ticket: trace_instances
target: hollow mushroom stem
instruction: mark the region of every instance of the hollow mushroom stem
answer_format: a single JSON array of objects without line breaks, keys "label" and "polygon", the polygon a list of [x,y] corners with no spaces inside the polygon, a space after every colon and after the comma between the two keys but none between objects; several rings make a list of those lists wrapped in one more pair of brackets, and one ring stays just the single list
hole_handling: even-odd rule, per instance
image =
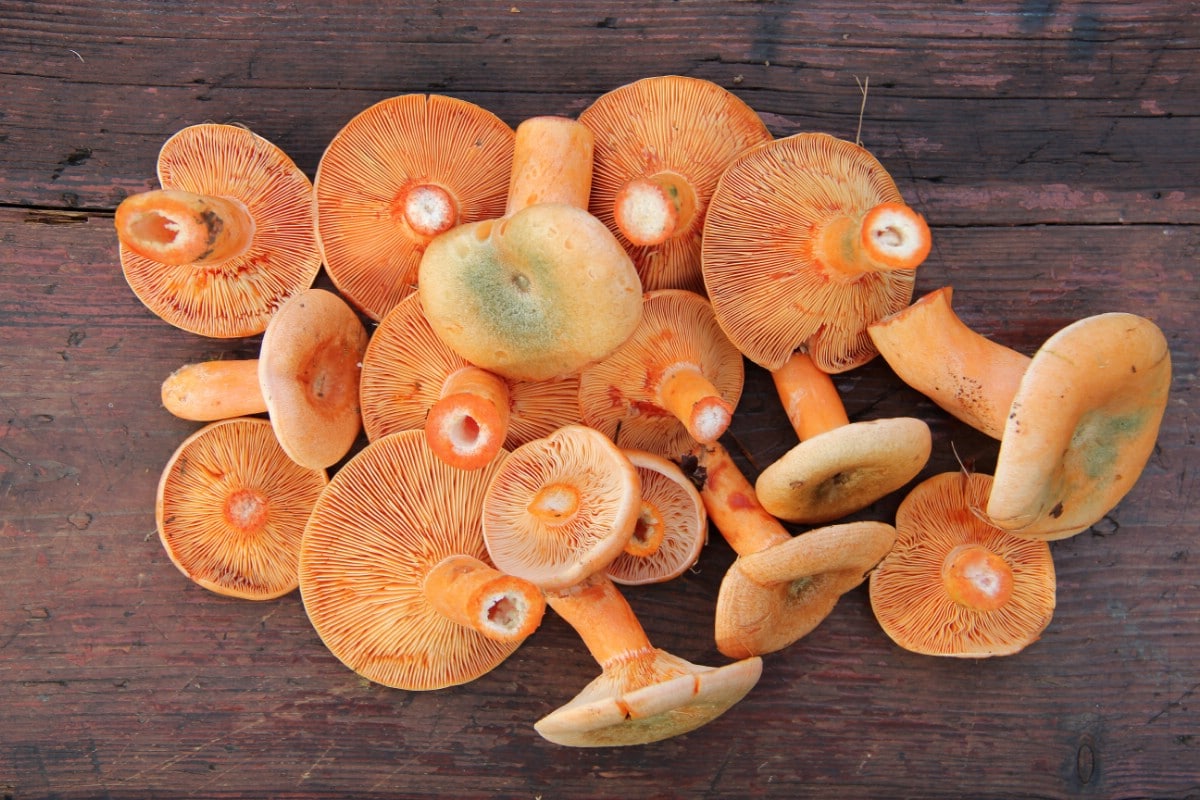
[{"label": "hollow mushroom stem", "polygon": [[469,365],[452,372],[445,378],[439,400],[430,408],[425,425],[425,432],[432,450],[445,463],[463,469],[476,469],[489,463],[502,446],[508,433],[511,405],[509,384],[504,378],[490,371]]},{"label": "hollow mushroom stem", "polygon": [[171,266],[202,265],[222,262],[242,254],[250,247],[255,231],[255,223],[247,207],[240,201],[232,197],[210,196],[179,190],[154,190],[129,196],[120,203],[115,215],[115,226],[121,243],[142,257]]},{"label": "hollow mushroom stem", "polygon": [[258,370],[259,359],[232,360],[199,362],[182,366],[164,380],[161,390],[162,402],[167,411],[179,418],[195,421],[212,421],[267,412],[267,404],[261,389]]},{"label": "hollow mushroom stem", "polygon": [[704,470],[704,480],[700,492],[709,519],[739,556],[751,555],[790,540],[792,536],[778,519],[765,510],[759,502],[754,489],[723,446],[717,443],[695,447],[693,451],[698,466]]},{"label": "hollow mushroom stem", "polygon": [[613,201],[613,214],[615,225],[632,244],[639,246],[652,246],[661,244],[689,227],[694,217],[698,203],[696,190],[686,178],[673,172],[662,172],[647,176],[637,176],[626,182],[616,194]]},{"label": "hollow mushroom stem", "polygon": [[654,648],[628,602],[610,578],[601,571],[594,574],[572,587],[546,592],[546,602],[579,634],[593,657],[604,671],[617,664],[652,656]]},{"label": "hollow mushroom stem", "polygon": [[670,412],[683,423],[692,437],[703,443],[714,442],[725,432],[732,419],[733,405],[725,400],[713,384],[697,366],[687,363],[678,363],[668,368],[657,388],[657,398],[662,407]]},{"label": "hollow mushroom stem", "polygon": [[819,368],[808,354],[802,350],[798,350],[779,368],[770,373],[789,420],[800,441],[805,441],[833,429],[849,424],[849,419],[843,402],[830,375]]},{"label": "hollow mushroom stem", "polygon": [[866,273],[913,269],[922,263],[930,250],[931,238],[929,229],[923,218],[907,205],[897,202],[884,202],[870,209],[860,217],[849,215],[838,215],[817,226],[813,240],[813,254],[828,276],[848,284]]},{"label": "hollow mushroom stem", "polygon": [[561,203],[587,210],[590,195],[594,157],[594,138],[590,129],[575,120],[557,116],[539,116],[526,119],[516,129],[513,164],[505,215],[510,216],[531,205],[547,203]]},{"label": "hollow mushroom stem", "polygon": [[432,567],[425,577],[424,593],[431,606],[448,619],[497,641],[518,642],[532,634],[540,624],[546,601],[540,590],[528,581],[501,572],[473,556],[461,554],[446,557]]}]

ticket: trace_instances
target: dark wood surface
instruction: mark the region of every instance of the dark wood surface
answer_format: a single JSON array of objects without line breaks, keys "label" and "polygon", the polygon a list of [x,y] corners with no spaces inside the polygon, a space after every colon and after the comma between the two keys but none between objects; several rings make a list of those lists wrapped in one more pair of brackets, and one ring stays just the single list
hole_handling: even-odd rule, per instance
[{"label": "dark wood surface", "polygon": [[[1200,211],[1200,10],[1194,2],[973,2],[945,3],[627,2],[205,2],[0,2],[0,797],[516,797],[1200,797],[1200,560],[1196,461]],[[1114,309],[1143,313],[1160,324],[1171,344],[1176,375],[1157,450],[1130,496],[1088,532],[1051,545],[1059,580],[1057,613],[1041,640],[1016,656],[979,661],[927,658],[898,649],[880,630],[861,586],[811,635],[765,660],[762,682],[730,713],[687,736],[632,749],[578,750],[548,744],[531,723],[571,697],[598,672],[575,633],[554,616],[497,670],[463,687],[419,694],[366,683],[328,653],[306,619],[298,594],[262,604],[221,598],[189,583],[171,564],[154,533],[154,488],[167,457],[196,425],[172,418],[158,402],[161,379],[190,360],[255,356],[258,340],[210,341],[167,327],[136,301],[120,273],[111,212],[124,195],[153,187],[157,147],[179,127],[203,121],[239,121],[282,147],[312,176],[325,144],[350,117],[378,99],[411,92],[446,93],[482,104],[513,125],[534,114],[575,115],[601,93],[638,78],[672,73],[704,77],[731,89],[762,114],[775,136],[812,129],[854,139],[866,80],[870,82],[860,134],[934,230],[933,254],[918,273],[917,294],[951,283],[960,315],[977,330],[1025,353],[1075,318]],[[667,585],[626,590],[654,644],[698,663],[725,664],[710,634],[716,590],[733,554],[715,535],[694,572]],[[912,413],[932,424],[935,452],[922,476],[967,465],[989,472],[998,445],[954,422],[898,381],[879,360],[836,379],[853,420]],[[752,367],[728,442],[751,479],[793,441],[765,373]],[[899,497],[887,497],[859,516],[890,521]]]}]

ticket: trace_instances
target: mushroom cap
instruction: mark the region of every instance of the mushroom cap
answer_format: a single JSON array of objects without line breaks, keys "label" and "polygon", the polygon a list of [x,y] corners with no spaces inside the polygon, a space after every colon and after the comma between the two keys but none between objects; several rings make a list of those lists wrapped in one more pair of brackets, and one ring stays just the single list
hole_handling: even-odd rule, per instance
[{"label": "mushroom cap", "polygon": [[[603,94],[579,114],[578,120],[592,130],[595,141],[593,181],[589,207],[592,213],[609,227],[630,253],[645,289],[680,288],[703,294],[704,284],[700,269],[700,248],[706,207],[722,171],[743,151],[772,138],[765,124],[752,108],[731,92],[709,80],[675,75],[646,77]],[[668,173],[681,191],[690,195],[683,202],[690,207],[690,219],[681,220],[681,229],[660,244],[637,246],[622,235],[614,217],[614,203],[622,188],[631,181]]]},{"label": "mushroom cap", "polygon": [[156,167],[161,188],[236,199],[245,206],[256,226],[248,249],[226,262],[171,266],[145,258],[121,244],[120,259],[126,280],[137,297],[159,317],[178,328],[210,338],[235,338],[261,334],[279,305],[290,296],[312,285],[322,265],[313,230],[313,185],[288,155],[272,143],[240,126],[208,123],[184,127],[162,145]]},{"label": "mushroom cap", "polygon": [[504,211],[513,156],[514,131],[495,114],[468,101],[439,95],[409,94],[383,100],[358,113],[332,138],[319,163],[314,182],[317,240],[330,277],[343,296],[377,322],[393,305],[416,289],[419,261],[432,235],[421,224],[414,228],[408,213],[409,204],[425,202],[434,206],[427,214],[448,214],[446,225],[499,217]]},{"label": "mushroom cap", "polygon": [[498,569],[548,590],[564,589],[607,567],[629,542],[642,509],[639,476],[628,456],[599,431],[582,425],[568,425],[513,450],[489,485],[482,509],[482,522],[486,547]]},{"label": "mushroom cap", "polygon": [[907,305],[912,297],[915,270],[870,271],[849,282],[829,278],[814,257],[814,234],[826,221],[841,215],[861,215],[880,204],[903,202],[894,181],[878,161],[861,146],[820,133],[800,133],[758,145],[742,154],[724,171],[709,203],[702,243],[702,269],[705,286],[719,322],[733,343],[752,361],[769,370],[779,368],[796,349],[806,346],[816,364],[827,373],[839,373],[869,361],[877,353],[866,330],[868,324]]},{"label": "mushroom cap", "polygon": [[317,469],[331,466],[348,453],[362,428],[359,400],[359,385],[361,362],[368,343],[368,334],[355,311],[334,292],[313,288],[293,296],[276,312],[263,336],[258,362],[259,384],[277,437],[287,454],[299,464]]},{"label": "mushroom cap", "polygon": [[[872,609],[884,632],[901,647],[920,654],[976,658],[1016,653],[1037,639],[1053,618],[1057,583],[1048,542],[1016,537],[989,523],[981,512],[993,484],[991,475],[951,472],[934,475],[916,486],[901,503],[896,514],[897,539],[893,549],[870,575],[869,592]],[[981,609],[954,600],[946,582],[956,556],[971,552],[985,553],[1011,571],[1011,595],[995,594],[1002,581],[995,576],[1006,570],[978,572],[974,582],[995,595]]]},{"label": "mushroom cap", "polygon": [[433,608],[424,591],[424,576],[447,556],[468,555],[490,564],[478,520],[487,483],[506,458],[503,450],[489,467],[465,472],[446,465],[433,454],[419,430],[397,432],[370,443],[338,470],[314,507],[300,549],[300,591],[306,613],[324,644],[346,666],[369,680],[398,689],[428,690],[466,683],[487,673],[514,652],[520,642],[500,642],[451,620]]},{"label": "mushroom cap", "polygon": [[542,380],[571,375],[609,354],[632,333],[642,314],[642,288],[631,259],[607,228],[589,212],[561,202],[531,205],[504,219],[465,224],[436,237],[427,248],[419,270],[419,293],[424,311],[436,334],[468,362],[515,380]]},{"label": "mushroom cap", "polygon": [[253,600],[273,599],[296,589],[301,538],[310,513],[328,480],[325,470],[305,468],[292,461],[280,447],[268,420],[258,417],[222,419],[196,430],[179,445],[161,474],[156,497],[156,524],[161,542],[174,565],[198,585],[222,595]]},{"label": "mushroom cap", "polygon": [[637,585],[662,582],[676,578],[696,563],[707,539],[707,515],[701,495],[691,480],[676,463],[654,453],[626,449],[625,453],[637,471],[641,489],[642,510],[632,538],[637,539],[645,526],[661,527],[662,539],[649,555],[634,555],[628,552],[620,553],[607,568],[607,574],[614,582],[625,585]]},{"label": "mushroom cap", "polygon": [[811,632],[829,615],[842,595],[861,584],[874,566],[889,552],[896,538],[896,530],[885,522],[859,521],[828,526],[806,532],[759,552],[737,558],[727,571],[719,589],[715,619],[715,639],[719,650],[731,658],[743,658],[781,650]]},{"label": "mushroom cap", "polygon": [[788,522],[812,524],[834,521],[859,510],[903,486],[918,475],[930,457],[932,444],[930,429],[922,419],[899,417],[857,422],[835,428],[799,443],[760,473],[754,487],[761,505],[773,515]]},{"label": "mushroom cap", "polygon": [[657,388],[666,373],[677,365],[696,367],[713,385],[719,395],[732,409],[739,403],[744,383],[744,360],[717,323],[711,306],[704,297],[688,290],[666,289],[644,293],[642,319],[627,339],[607,357],[584,369],[580,375],[579,404],[584,422],[600,430],[626,449],[642,449],[672,458],[689,451],[695,442],[684,423],[656,401]]},{"label": "mushroom cap", "polygon": [[546,739],[560,745],[580,747],[624,746],[650,743],[686,733],[715,719],[739,701],[755,686],[761,675],[761,658],[749,658],[717,668],[699,666],[656,648],[643,658],[610,666],[568,703],[535,722],[535,730]]},{"label": "mushroom cap", "polygon": [[[364,430],[371,441],[398,430],[423,429],[429,411],[438,402],[443,384],[449,374],[468,366],[468,362],[448,347],[433,330],[422,311],[419,297],[415,292],[399,302],[386,314],[372,334],[362,361],[360,396]],[[508,380],[510,406],[507,434],[503,446],[510,450],[549,434],[558,428],[582,420],[578,405],[579,377],[575,375],[555,380],[534,381]]]},{"label": "mushroom cap", "polygon": [[1068,325],[1045,342],[1032,359],[1012,401],[1002,437],[991,493],[985,508],[992,523],[1019,536],[1044,539],[1061,539],[1087,529],[1117,504],[1134,485],[1153,451],[1168,397],[1172,372],[1169,348],[1163,332],[1150,320],[1130,313],[1114,312],[1092,316]]}]

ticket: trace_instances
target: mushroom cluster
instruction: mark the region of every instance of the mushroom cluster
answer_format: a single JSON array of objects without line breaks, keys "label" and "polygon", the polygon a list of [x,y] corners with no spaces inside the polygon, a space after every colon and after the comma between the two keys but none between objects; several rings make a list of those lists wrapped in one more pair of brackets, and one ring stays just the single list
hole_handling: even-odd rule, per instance
[{"label": "mushroom cluster", "polygon": [[[377,103],[348,122],[327,147],[312,183],[276,146],[236,125],[186,127],[163,145],[158,167],[161,188],[128,197],[115,214],[121,263],[133,292],[164,321],[204,337],[262,336],[258,358],[185,364],[162,382],[163,407],[178,417],[205,423],[177,448],[159,482],[156,527],[171,561],[192,581],[222,595],[263,601],[297,591],[318,637],[343,664],[367,679],[402,690],[431,690],[479,679],[535,634],[547,605],[576,630],[602,672],[575,697],[532,725],[546,740],[570,746],[636,745],[686,733],[725,713],[758,683],[766,656],[794,644],[831,614],[842,595],[865,583],[879,626],[900,648],[932,656],[981,657],[1014,654],[1036,640],[1052,619],[1056,587],[1049,542],[1087,529],[1124,498],[1144,468],[1156,440],[1172,376],[1166,337],[1148,318],[1116,311],[1071,323],[1030,358],[974,333],[952,312],[950,286],[912,300],[916,271],[930,252],[931,231],[877,159],[859,144],[811,131],[774,139],[756,113],[729,91],[702,79],[661,75],[605,93],[577,117],[535,116],[512,128],[486,109],[449,97],[407,94]],[[850,420],[832,378],[879,356],[905,382],[957,418],[1000,441],[995,475],[946,473],[919,479],[936,443],[920,418]],[[714,600],[712,641],[730,664],[702,667],[653,646],[619,587],[677,580],[700,560],[711,527],[736,553]],[[770,373],[797,443],[751,482],[721,443],[741,397],[747,362]],[[911,484],[892,521],[846,519]],[[323,265],[335,290],[313,287]]]}]

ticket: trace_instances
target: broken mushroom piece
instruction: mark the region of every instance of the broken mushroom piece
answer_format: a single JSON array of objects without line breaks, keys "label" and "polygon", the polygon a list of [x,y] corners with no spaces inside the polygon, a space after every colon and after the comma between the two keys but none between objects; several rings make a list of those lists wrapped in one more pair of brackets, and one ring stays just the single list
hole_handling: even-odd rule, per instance
[{"label": "broken mushroom piece", "polygon": [[199,421],[225,418],[229,416],[267,412],[281,446],[296,463],[312,468],[328,468],[348,453],[361,429],[358,386],[361,363],[369,336],[355,312],[338,295],[323,289],[308,289],[290,298],[273,316],[261,341],[259,359],[202,362],[181,367],[163,381],[162,403],[174,416]]},{"label": "broken mushroom piece", "polygon": [[260,418],[236,418],[209,423],[186,438],[173,453],[161,475],[156,494],[156,525],[160,539],[173,564],[196,584],[221,595],[252,600],[274,599],[290,592],[298,586],[298,565],[302,534],[310,514],[328,480],[325,470],[300,467],[281,450],[268,421]]},{"label": "broken mushroom piece", "polygon": [[461,225],[435,238],[428,246],[419,267],[419,294],[423,309],[436,334],[469,363],[514,380],[544,380],[569,376],[612,352],[636,327],[642,310],[642,288],[632,261],[611,232],[584,208],[561,200],[588,196],[581,184],[591,176],[592,150],[591,133],[576,121],[558,117],[535,117],[517,127],[508,213],[501,218]]},{"label": "broken mushroom piece", "polygon": [[159,151],[157,167],[160,189],[129,196],[118,205],[115,218],[123,273],[133,292],[152,312],[171,325],[199,335],[216,338],[234,338],[261,334],[278,306],[294,294],[312,285],[322,264],[313,232],[312,183],[285,153],[269,141],[238,125],[200,124],[184,128],[168,139]]},{"label": "broken mushroom piece", "polygon": [[817,368],[807,355],[798,351],[783,367],[772,374],[781,397],[788,401],[786,411],[801,441],[760,473],[755,483],[756,494],[763,507],[773,515],[788,522],[814,524],[834,521],[861,509],[907,484],[922,470],[931,455],[932,441],[929,425],[919,418],[903,417],[850,422],[830,375]]},{"label": "broken mushroom piece", "polygon": [[581,419],[578,403],[578,376],[544,381],[512,381],[468,363],[448,347],[433,331],[422,311],[418,295],[413,294],[400,301],[385,315],[372,335],[363,358],[359,389],[364,429],[369,441],[400,430],[424,429],[431,448],[445,462],[462,469],[474,469],[491,462],[499,448],[512,449]]},{"label": "broken mushroom piece", "polygon": [[579,404],[584,422],[600,430],[623,447],[647,450],[669,457],[688,450],[695,441],[714,442],[726,431],[742,392],[745,368],[741,354],[729,341],[715,321],[710,304],[702,296],[686,290],[664,289],[644,294],[642,319],[629,337],[607,357],[584,369],[580,375]]},{"label": "broken mushroom piece", "polygon": [[314,507],[300,547],[299,582],[304,609],[322,641],[337,658],[356,673],[376,683],[407,690],[433,690],[469,682],[497,667],[538,627],[545,607],[542,593],[530,583],[498,571],[488,558],[478,518],[487,484],[504,460],[503,450],[489,466],[469,473],[448,466],[431,453],[420,431],[401,431],[372,442],[340,468]]},{"label": "broken mushroom piece", "polygon": [[579,114],[578,120],[592,131],[595,138],[595,164],[589,210],[617,235],[633,259],[645,290],[674,288],[703,293],[704,284],[700,268],[700,247],[706,207],[722,171],[744,150],[773,138],[757,113],[733,93],[708,80],[677,75],[643,78],[601,95]]},{"label": "broken mushroom piece", "polygon": [[941,472],[917,485],[901,503],[896,514],[897,543],[869,577],[869,595],[874,614],[887,635],[905,650],[928,655],[977,658],[1015,654],[1038,639],[1050,622],[1055,608],[1056,578],[1048,542],[1019,538],[989,523],[982,512],[993,483],[990,475]]},{"label": "broken mushroom piece", "polygon": [[869,152],[855,144],[821,133],[801,133],[755,146],[738,157],[721,176],[709,204],[702,242],[702,275],[718,321],[732,342],[752,361],[770,371],[780,368],[796,350],[804,348],[824,372],[839,373],[868,362],[877,353],[866,331],[867,325],[909,304],[916,269],[930,252],[930,232],[924,220],[904,203],[892,178]]},{"label": "broken mushroom piece", "polygon": [[379,321],[396,303],[416,290],[419,261],[427,245],[435,236],[459,224],[497,217],[503,212],[513,157],[514,130],[493,113],[468,101],[440,95],[408,94],[379,101],[353,117],[332,139],[321,158],[314,181],[316,237],[329,274],[338,290],[372,320]]}]

